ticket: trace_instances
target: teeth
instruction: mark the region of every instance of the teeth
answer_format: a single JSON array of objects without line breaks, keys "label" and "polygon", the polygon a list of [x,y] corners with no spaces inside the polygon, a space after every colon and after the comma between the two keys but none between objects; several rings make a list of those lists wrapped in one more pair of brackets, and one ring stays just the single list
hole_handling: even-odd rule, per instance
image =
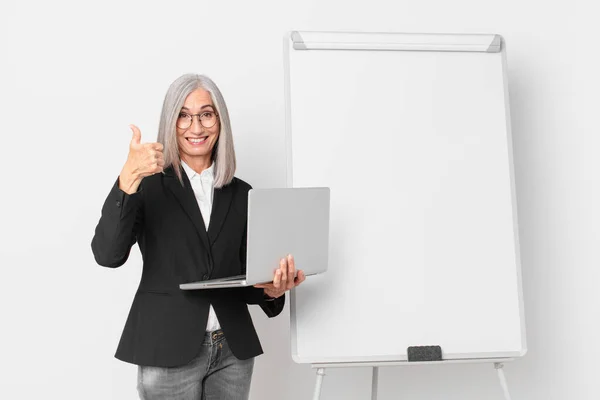
[{"label": "teeth", "polygon": [[188,140],[193,143],[200,143],[205,141],[206,139],[207,138],[197,139],[193,139],[189,138]]}]

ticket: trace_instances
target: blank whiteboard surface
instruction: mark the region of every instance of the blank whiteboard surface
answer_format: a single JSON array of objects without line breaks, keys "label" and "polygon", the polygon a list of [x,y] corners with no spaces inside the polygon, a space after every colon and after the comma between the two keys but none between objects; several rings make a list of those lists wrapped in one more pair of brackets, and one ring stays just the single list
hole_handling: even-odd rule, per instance
[{"label": "blank whiteboard surface", "polygon": [[288,41],[285,54],[287,125],[289,159],[288,184],[298,187],[322,186],[331,188],[329,267],[327,274],[308,278],[291,296],[292,357],[298,362],[316,363],[406,360],[408,346],[441,345],[444,359],[474,359],[522,356],[526,350],[507,89],[505,52],[474,51],[297,50]]}]

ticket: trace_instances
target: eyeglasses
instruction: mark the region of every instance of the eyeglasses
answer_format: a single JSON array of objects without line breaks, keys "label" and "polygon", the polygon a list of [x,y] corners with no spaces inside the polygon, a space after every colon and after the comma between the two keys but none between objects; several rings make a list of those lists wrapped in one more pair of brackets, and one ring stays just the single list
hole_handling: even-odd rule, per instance
[{"label": "eyeglasses", "polygon": [[182,111],[178,116],[176,124],[178,128],[183,129],[188,129],[192,125],[194,116],[198,118],[201,125],[205,128],[212,128],[216,123],[218,119],[218,114],[211,111],[207,111],[200,114],[188,114]]}]

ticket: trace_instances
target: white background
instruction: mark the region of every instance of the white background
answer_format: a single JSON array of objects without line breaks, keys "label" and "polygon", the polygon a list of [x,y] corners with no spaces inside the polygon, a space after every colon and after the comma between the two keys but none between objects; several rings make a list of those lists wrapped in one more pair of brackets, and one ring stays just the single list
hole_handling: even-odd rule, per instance
[{"label": "white background", "polygon": [[[205,72],[219,84],[230,108],[239,164],[238,175],[257,187],[280,187],[285,185],[282,36],[285,30],[341,30],[502,34],[507,42],[525,300],[529,352],[524,359],[505,366],[514,399],[599,399],[598,379],[600,348],[598,285],[600,281],[598,165],[598,73],[597,38],[600,33],[593,2],[459,0],[381,1],[280,1],[147,2],[1,1],[0,6],[0,129],[4,170],[0,199],[0,252],[2,323],[0,350],[2,355],[0,397],[14,399],[50,398],[71,399],[135,399],[135,367],[112,359],[140,275],[141,263],[137,246],[125,266],[115,271],[96,266],[89,245],[104,199],[125,161],[130,138],[129,123],[139,124],[143,141],[155,141],[161,104],[168,85],[183,72]],[[501,391],[491,365],[385,368],[380,375],[380,399],[502,399]],[[254,316],[266,353],[257,360],[252,392],[252,399],[305,399],[311,396],[315,373],[308,366],[292,364],[289,348],[289,312],[287,307],[282,316],[270,321],[255,309]],[[363,399],[370,393],[370,369],[330,371],[324,381],[323,398]]]}]

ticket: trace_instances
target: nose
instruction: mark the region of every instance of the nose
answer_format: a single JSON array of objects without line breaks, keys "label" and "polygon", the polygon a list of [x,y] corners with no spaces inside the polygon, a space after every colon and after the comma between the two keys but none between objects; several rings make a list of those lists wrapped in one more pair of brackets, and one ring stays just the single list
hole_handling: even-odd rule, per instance
[{"label": "nose", "polygon": [[205,128],[204,128],[200,122],[200,117],[196,115],[195,114],[192,118],[192,123],[189,129],[190,129],[192,133],[198,132],[199,133],[203,132]]}]

